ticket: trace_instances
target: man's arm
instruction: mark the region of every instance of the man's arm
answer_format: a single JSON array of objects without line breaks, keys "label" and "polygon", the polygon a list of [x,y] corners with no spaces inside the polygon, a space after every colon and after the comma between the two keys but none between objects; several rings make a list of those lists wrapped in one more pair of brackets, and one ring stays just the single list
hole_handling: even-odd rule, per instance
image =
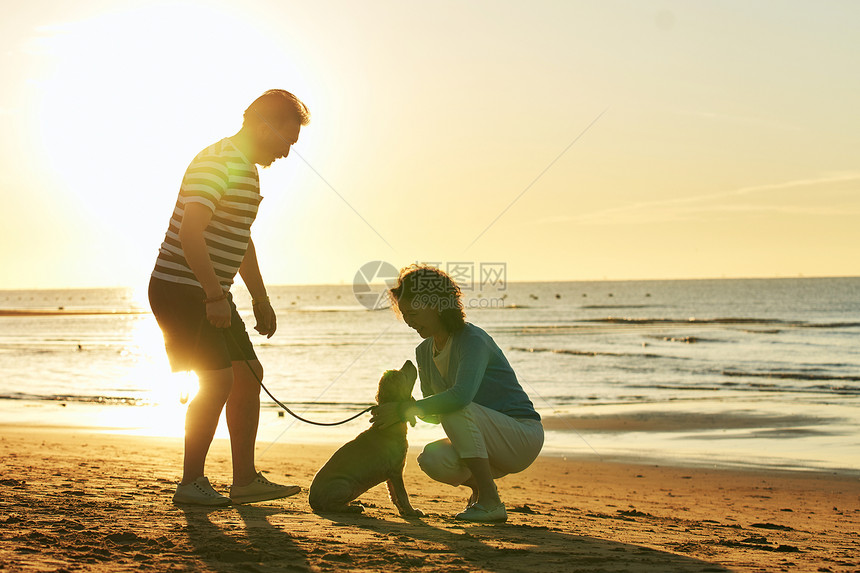
[{"label": "man's arm", "polygon": [[249,243],[243,260],[239,268],[239,273],[253,300],[264,300],[267,296],[267,292],[260,272],[253,240],[249,238]]},{"label": "man's arm", "polygon": [[[179,232],[179,238],[187,263],[202,286],[207,299],[216,299],[224,295],[223,290],[213,268],[203,234],[211,219],[213,213],[208,207],[199,203],[186,203],[182,222]],[[228,302],[225,298],[206,304],[207,318],[211,324],[217,328],[229,328],[231,311]]]},{"label": "man's arm", "polygon": [[239,268],[239,273],[243,281],[252,297],[254,314],[257,322],[255,330],[269,338],[275,333],[277,326],[276,316],[268,298],[266,288],[261,275],[253,241],[249,237],[249,244],[243,260]]}]

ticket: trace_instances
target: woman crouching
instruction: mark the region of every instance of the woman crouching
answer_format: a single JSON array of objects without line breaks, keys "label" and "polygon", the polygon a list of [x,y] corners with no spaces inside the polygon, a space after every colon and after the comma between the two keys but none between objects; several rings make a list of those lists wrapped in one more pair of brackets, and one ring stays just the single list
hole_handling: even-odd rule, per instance
[{"label": "woman crouching", "polygon": [[540,417],[501,350],[487,333],[475,325],[465,322],[461,290],[446,273],[434,267],[413,265],[402,270],[395,286],[389,290],[393,305],[408,326],[425,339],[415,348],[423,400],[379,405],[373,412],[373,425],[383,427],[417,417],[429,423],[441,423],[447,438],[428,444],[417,459],[421,469],[434,480],[456,486],[466,485],[472,490],[467,508],[455,517],[463,520],[483,522],[504,522],[508,517],[493,480],[526,469],[537,457],[543,445],[544,433]]}]

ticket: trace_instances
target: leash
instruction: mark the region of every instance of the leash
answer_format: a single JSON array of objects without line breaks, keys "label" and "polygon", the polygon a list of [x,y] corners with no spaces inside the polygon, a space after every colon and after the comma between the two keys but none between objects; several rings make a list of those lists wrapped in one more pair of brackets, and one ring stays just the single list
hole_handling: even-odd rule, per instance
[{"label": "leash", "polygon": [[355,419],[370,411],[374,406],[370,406],[350,417],[340,421],[334,422],[319,422],[310,420],[302,417],[294,412],[279,400],[269,391],[256,374],[247,359],[245,361],[253,375],[267,395],[280,407],[294,418],[305,423],[313,425],[326,427],[342,425]]},{"label": "leash", "polygon": [[[327,427],[342,425],[355,419],[370,411],[376,405],[368,407],[354,415],[346,419],[335,422],[319,422],[310,420],[302,417],[294,412],[288,407],[277,399],[266,387],[251,365],[249,359],[243,359],[255,379],[268,396],[280,407],[286,412],[296,419],[308,424]],[[238,348],[238,344],[232,332],[225,330],[225,332],[232,340]]]}]

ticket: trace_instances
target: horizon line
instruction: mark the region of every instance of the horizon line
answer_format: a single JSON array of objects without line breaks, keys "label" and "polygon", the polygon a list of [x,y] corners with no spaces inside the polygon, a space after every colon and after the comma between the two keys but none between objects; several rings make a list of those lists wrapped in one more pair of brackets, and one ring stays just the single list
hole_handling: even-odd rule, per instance
[{"label": "horizon line", "polygon": [[[788,280],[811,279],[853,279],[860,278],[860,275],[813,275],[799,274],[797,275],[756,276],[728,276],[657,278],[606,278],[594,279],[528,280],[506,281],[507,284],[570,283],[641,282],[692,281],[747,280]],[[86,290],[136,289],[135,285],[123,285],[69,286],[65,287],[53,286],[27,287],[17,287],[9,288],[0,286],[0,292]],[[266,288],[287,287],[341,287],[352,286],[352,282],[326,283],[312,283],[285,283],[269,284]],[[235,287],[245,287],[240,281],[231,285]],[[384,282],[370,284],[385,284]]]}]

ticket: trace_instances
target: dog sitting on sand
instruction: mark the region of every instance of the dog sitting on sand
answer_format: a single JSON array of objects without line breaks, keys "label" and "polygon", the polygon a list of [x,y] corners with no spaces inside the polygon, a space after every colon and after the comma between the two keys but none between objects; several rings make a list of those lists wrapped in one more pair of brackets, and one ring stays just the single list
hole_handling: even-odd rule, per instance
[{"label": "dog sitting on sand", "polygon": [[[408,445],[406,437],[407,430],[406,421],[381,429],[373,427],[365,431],[336,451],[315,476],[309,490],[309,502],[313,512],[359,512],[363,510],[362,506],[349,503],[371,488],[386,481],[391,499],[401,516],[421,516],[421,512],[412,508],[404,485],[403,476]],[[376,400],[378,404],[410,400],[418,372],[411,361],[406,361],[401,369],[386,371],[380,379]]]}]

